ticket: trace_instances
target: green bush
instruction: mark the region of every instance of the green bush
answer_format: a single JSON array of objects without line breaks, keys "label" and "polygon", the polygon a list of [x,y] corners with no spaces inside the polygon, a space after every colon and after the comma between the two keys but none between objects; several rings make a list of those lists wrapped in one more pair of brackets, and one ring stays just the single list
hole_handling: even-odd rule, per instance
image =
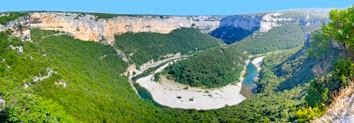
[{"label": "green bush", "polygon": [[323,116],[321,115],[325,113],[325,109],[321,109],[318,107],[313,107],[315,108],[309,107],[308,108],[304,108],[297,111],[296,110],[296,114],[299,118],[299,122],[309,122],[311,119],[316,118],[321,116]]}]

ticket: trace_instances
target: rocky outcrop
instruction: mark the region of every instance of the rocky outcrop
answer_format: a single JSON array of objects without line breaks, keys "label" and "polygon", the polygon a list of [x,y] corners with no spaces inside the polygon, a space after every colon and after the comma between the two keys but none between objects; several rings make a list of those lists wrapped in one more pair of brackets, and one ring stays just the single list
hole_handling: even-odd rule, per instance
[{"label": "rocky outcrop", "polygon": [[294,19],[290,18],[280,18],[277,16],[284,14],[282,13],[271,13],[264,15],[262,18],[262,20],[260,24],[260,32],[266,32],[273,28],[278,26],[282,26],[283,25],[277,22],[287,21],[291,21]]},{"label": "rocky outcrop", "polygon": [[[36,12],[32,13],[31,12],[29,17],[24,17],[18,20],[11,22],[7,25],[0,25],[0,31],[8,29],[14,30],[14,34],[22,34],[23,32],[30,33],[27,29],[34,28],[38,28],[46,30],[54,30],[63,31],[68,33],[72,35],[76,38],[81,40],[90,41],[99,41],[108,44],[114,44],[114,35],[129,32],[137,33],[142,32],[150,32],[166,34],[176,29],[184,27],[189,28],[199,28],[202,32],[207,33],[219,27],[219,22],[220,18],[215,16],[192,16],[188,17],[184,16],[152,16],[154,15],[121,16],[105,19],[101,18],[101,19],[96,16],[88,14],[74,13],[42,12]],[[22,26],[20,30],[20,25]]]},{"label": "rocky outcrop", "polygon": [[24,86],[22,87],[27,88],[36,82],[38,82],[39,80],[39,82],[43,81],[43,80],[48,78],[52,76],[52,74],[57,74],[57,71],[55,71],[51,70],[53,69],[47,68],[47,75],[43,76],[39,75],[40,76],[35,76],[33,77],[33,81],[29,82],[30,83],[24,84]]},{"label": "rocky outcrop", "polygon": [[245,30],[249,31],[253,29],[258,28],[261,26],[260,23],[262,20],[262,15],[260,14],[256,14],[252,15],[235,15],[229,16],[225,18],[220,21],[220,27],[228,27],[243,28],[241,29]]},{"label": "rocky outcrop", "polygon": [[244,30],[249,31],[259,28],[260,30],[260,32],[266,32],[274,27],[278,26],[282,26],[276,22],[286,21],[290,21],[294,19],[288,18],[280,18],[276,16],[278,16],[284,14],[282,13],[269,13],[267,14],[259,14],[241,15],[237,15],[229,16],[225,18],[220,21],[220,27],[230,27],[241,28]]},{"label": "rocky outcrop", "polygon": [[[220,21],[220,27],[212,32],[211,35],[217,38],[222,39],[225,43],[230,44],[235,43],[233,42],[239,41],[246,37],[250,35],[255,31],[259,31],[259,34],[268,32],[270,30],[276,27],[283,26],[289,23],[298,22],[300,23],[302,27],[307,28],[303,31],[309,31],[320,26],[323,21],[326,22],[330,21],[325,17],[328,16],[328,10],[321,10],[321,13],[318,13],[314,10],[291,10],[287,11],[278,12],[270,13],[251,14],[239,15],[234,15],[228,16],[224,18]],[[307,27],[311,25],[317,25],[315,26]]]},{"label": "rocky outcrop", "polygon": [[304,39],[305,42],[309,42],[310,39],[312,34],[311,32],[306,32],[304,37],[305,41]]},{"label": "rocky outcrop", "polygon": [[284,14],[282,13],[270,13],[266,14],[262,13],[264,14],[259,14],[239,15],[235,15],[229,16],[225,18],[220,21],[220,27],[212,32],[211,35],[217,38],[221,39],[227,44],[231,44],[237,41],[239,41],[246,37],[250,35],[255,31],[259,30],[259,32],[264,33],[275,27],[282,26],[282,24],[278,22],[290,21],[294,19],[288,18],[282,18],[277,16]]},{"label": "rocky outcrop", "polygon": [[30,18],[28,17],[20,17],[20,18],[14,21],[9,22],[7,25],[1,25],[0,23],[0,32],[3,31],[7,30],[9,29],[13,31],[12,36],[20,37],[23,41],[31,41],[30,31],[29,28],[30,22]]},{"label": "rocky outcrop", "polygon": [[2,95],[0,95],[0,111],[2,111],[5,105],[6,101],[4,100]]},{"label": "rocky outcrop", "polygon": [[9,47],[13,50],[19,50],[16,52],[21,53],[22,53],[24,49],[23,50],[23,46],[16,46],[10,45]]},{"label": "rocky outcrop", "polygon": [[347,87],[341,88],[341,90],[340,91],[333,94],[332,95],[333,100],[331,104],[328,106],[326,111],[323,116],[314,119],[310,122],[319,123],[329,123],[327,122],[336,123],[353,123],[354,121],[354,87],[353,83],[350,83]]}]

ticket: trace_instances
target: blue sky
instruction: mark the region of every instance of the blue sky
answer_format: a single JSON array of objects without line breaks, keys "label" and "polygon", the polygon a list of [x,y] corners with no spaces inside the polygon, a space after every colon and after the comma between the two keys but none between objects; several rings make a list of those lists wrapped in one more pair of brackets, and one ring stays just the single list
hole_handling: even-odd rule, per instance
[{"label": "blue sky", "polygon": [[58,0],[2,0],[1,3],[0,11],[13,11],[36,10],[74,11],[87,12],[115,13],[120,14],[148,14],[171,15],[224,15],[248,13],[253,13],[274,11],[294,9],[305,8],[345,8],[351,6],[354,2],[353,0]]}]

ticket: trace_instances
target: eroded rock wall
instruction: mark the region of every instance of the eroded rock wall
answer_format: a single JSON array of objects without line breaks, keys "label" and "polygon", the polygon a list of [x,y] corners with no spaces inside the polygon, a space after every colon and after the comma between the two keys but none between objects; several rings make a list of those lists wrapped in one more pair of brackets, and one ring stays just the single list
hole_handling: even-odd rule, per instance
[{"label": "eroded rock wall", "polygon": [[20,29],[17,27],[21,24],[22,28],[23,27],[21,32],[25,32],[30,33],[27,29],[34,28],[38,28],[46,30],[54,30],[63,31],[68,33],[72,35],[76,38],[81,40],[90,41],[98,41],[109,44],[114,44],[114,35],[129,32],[139,33],[140,32],[150,32],[166,34],[176,29],[185,27],[186,28],[199,28],[202,32],[207,33],[219,27],[220,23],[220,18],[213,16],[154,16],[150,15],[124,16],[119,16],[112,18],[104,19],[100,19],[96,16],[88,14],[73,13],[47,12],[35,12],[31,13],[29,17],[22,17],[21,19],[11,22],[7,25],[0,25],[0,31],[8,29],[14,30],[15,34],[20,34],[16,32]]},{"label": "eroded rock wall", "polygon": [[274,27],[280,26],[282,25],[277,23],[277,22],[284,21],[290,21],[294,19],[288,18],[280,18],[276,16],[278,16],[284,14],[282,13],[269,13],[267,14],[259,14],[241,15],[237,15],[229,16],[221,20],[220,25],[220,27],[229,27],[242,28],[243,30],[250,31],[254,29],[260,28],[260,32],[266,32]]}]

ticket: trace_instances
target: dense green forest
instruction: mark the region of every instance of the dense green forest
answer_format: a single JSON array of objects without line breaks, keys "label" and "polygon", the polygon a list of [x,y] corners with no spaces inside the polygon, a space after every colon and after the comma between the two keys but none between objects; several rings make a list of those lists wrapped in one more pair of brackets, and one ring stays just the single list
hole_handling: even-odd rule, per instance
[{"label": "dense green forest", "polygon": [[[38,44],[27,42],[22,42],[20,38],[15,37],[9,38],[12,32],[8,31],[0,32],[0,56],[1,60],[0,67],[0,94],[6,101],[5,107],[0,107],[0,122],[8,121],[19,122],[17,121],[32,122],[50,122],[57,121],[70,122],[74,120],[74,119],[70,114],[66,114],[64,107],[57,102],[49,98],[44,98],[34,93],[37,93],[31,88],[24,89],[24,84],[32,82],[34,76],[45,75],[47,74],[47,68],[50,64],[49,59],[42,57],[43,49],[38,46]],[[17,50],[11,49],[10,46],[24,47],[24,52],[22,53]]]},{"label": "dense green forest", "polygon": [[219,46],[225,43],[220,40],[215,38],[204,34],[199,31],[199,30],[191,28],[181,28],[183,29],[178,29],[168,34],[150,33],[127,33],[115,36],[116,40],[114,46],[118,49],[120,49],[123,53],[128,54],[133,54],[130,57],[131,60],[139,65],[147,62],[152,59],[155,61],[159,58],[167,54],[175,54],[179,52],[183,54],[191,53],[192,52],[204,50],[213,47]]},{"label": "dense green forest", "polygon": [[255,36],[249,36],[242,40],[231,45],[233,47],[237,49],[242,52],[246,51],[250,54],[257,54],[264,53],[272,51],[288,49],[290,49],[301,45],[304,44],[304,33],[299,25],[299,22],[290,22],[283,25],[285,26],[276,27],[272,29],[265,33],[261,33],[257,31],[252,34]]},{"label": "dense green forest", "polygon": [[[302,102],[293,96],[299,96],[302,91],[298,91],[299,87],[290,90],[283,90],[290,93],[267,91],[262,92],[262,90],[268,90],[268,86],[263,86],[260,93],[238,105],[225,107],[220,109],[204,111],[173,109],[155,107],[152,102],[140,99],[132,89],[128,82],[128,78],[120,75],[128,65],[115,55],[115,50],[111,47],[102,45],[95,42],[84,42],[65,35],[61,36],[51,36],[43,39],[39,38],[33,38],[35,43],[16,41],[7,41],[8,37],[2,31],[2,35],[1,45],[6,52],[2,53],[1,58],[6,60],[1,65],[5,72],[1,74],[1,85],[7,88],[1,88],[2,95],[7,102],[1,115],[2,120],[17,121],[40,122],[58,121],[67,122],[76,121],[89,122],[114,122],[118,121],[145,122],[208,122],[212,121],[217,122],[256,122],[269,120],[274,121],[292,121],[296,120],[296,116],[287,112],[296,110],[296,106]],[[48,71],[47,67],[58,72],[47,79],[35,83],[26,88],[20,86],[31,81],[33,76],[45,76]],[[24,46],[24,52],[20,53],[7,47],[13,42],[16,46],[20,45]],[[58,33],[39,30],[34,29],[31,33],[33,37],[40,35]],[[18,107],[18,104],[24,104],[33,107],[42,107],[40,108],[34,108]],[[66,82],[66,87],[54,84],[56,82]],[[276,106],[283,107],[283,110],[276,110]],[[99,59],[102,55],[107,55],[104,59]],[[17,114],[20,112],[28,112],[28,114]],[[11,68],[3,67],[5,63]],[[260,81],[267,79],[261,78]],[[271,76],[277,78],[277,75]]]},{"label": "dense green forest", "polygon": [[[221,49],[228,49],[226,50],[235,53],[229,53],[227,52],[224,54],[217,49],[212,50],[203,52],[198,55],[190,57],[189,59],[181,61],[167,68],[168,74],[172,76],[172,79],[174,79],[178,82],[188,84],[194,86],[219,87],[238,80],[239,73],[233,73],[236,71],[242,71],[242,67],[237,65],[235,69],[233,69],[235,64],[231,63],[236,60],[236,64],[243,63],[239,57],[245,58],[243,53],[239,53],[247,51],[247,54],[257,54],[264,53],[272,51],[290,49],[304,44],[304,35],[305,35],[298,22],[292,22],[280,27],[276,27],[273,29],[265,33],[254,32],[258,36],[249,36],[242,40],[233,44],[225,47]],[[228,60],[233,57],[232,61]]]},{"label": "dense green forest", "polygon": [[[331,94],[343,87],[353,80],[354,62],[353,42],[354,38],[353,27],[354,7],[342,10],[332,10],[330,14],[331,22],[322,26],[321,30],[315,32],[313,39],[302,46],[304,33],[298,23],[291,23],[281,27],[277,27],[262,35],[247,38],[230,46],[223,46],[221,41],[201,33],[193,29],[179,29],[168,35],[149,33],[144,33],[120,35],[116,36],[115,48],[121,49],[125,54],[135,53],[130,58],[134,63],[141,64],[152,59],[156,60],[162,55],[179,52],[186,53],[193,51],[205,50],[186,60],[179,61],[168,68],[166,72],[174,79],[198,86],[203,85],[197,79],[210,80],[217,83],[205,83],[204,86],[213,87],[238,79],[239,68],[244,65],[245,57],[242,52],[247,51],[252,54],[284,49],[291,49],[280,53],[267,56],[262,63],[262,69],[259,74],[259,78],[256,82],[258,86],[256,90],[257,94],[237,105],[211,110],[187,110],[155,107],[151,101],[142,99],[133,91],[127,77],[121,75],[129,65],[118,57],[114,48],[94,42],[85,42],[66,35],[56,36],[48,36],[60,32],[54,31],[47,31],[36,29],[31,29],[31,36],[33,42],[22,42],[18,37],[11,37],[11,31],[0,32],[0,96],[6,101],[5,105],[0,107],[0,122],[305,122],[321,115],[326,111],[326,106],[332,102]],[[45,80],[34,81],[37,77],[49,76]],[[225,78],[217,78],[204,73],[224,76]],[[10,47],[23,47],[24,51],[14,49]],[[337,43],[338,47],[334,46],[333,42]],[[140,46],[133,42],[140,42]],[[221,79],[227,80],[219,83]],[[193,76],[195,80],[189,79]],[[236,72],[232,72],[234,67]],[[176,38],[180,40],[171,40]]]},{"label": "dense green forest", "polygon": [[185,60],[179,61],[169,66],[165,70],[169,78],[181,83],[188,84],[192,86],[205,86],[209,88],[214,87],[218,87],[226,85],[233,82],[239,82],[240,73],[244,68],[245,64],[244,60],[248,59],[244,54],[234,49],[227,47],[217,47],[197,54]]},{"label": "dense green forest", "polygon": [[[27,42],[22,43],[18,38],[8,41],[7,39],[10,33],[1,32],[1,42],[2,50],[7,52],[1,52],[1,59],[6,59],[1,64],[2,71],[0,85],[6,88],[1,88],[1,92],[6,102],[4,109],[1,113],[1,121],[5,121],[46,122],[77,122],[91,122],[146,121],[158,121],[160,116],[153,112],[157,110],[150,102],[139,99],[128,83],[128,78],[120,75],[127,68],[127,63],[123,62],[116,54],[115,50],[111,47],[94,42],[85,42],[66,35],[60,36],[51,36],[43,39],[39,38],[33,38],[46,34],[51,34],[56,32],[35,29],[31,31],[32,39],[37,39],[33,43]],[[57,72],[56,74],[52,74],[49,78],[35,83],[26,88],[23,85],[32,81],[33,76],[43,76],[47,75],[48,68]],[[16,46],[22,45],[24,48],[24,53],[19,53],[9,48],[10,43]],[[62,82],[66,83],[66,87],[54,84],[57,82]],[[106,55],[104,59],[99,58]],[[163,121],[168,121],[167,118]]]}]

